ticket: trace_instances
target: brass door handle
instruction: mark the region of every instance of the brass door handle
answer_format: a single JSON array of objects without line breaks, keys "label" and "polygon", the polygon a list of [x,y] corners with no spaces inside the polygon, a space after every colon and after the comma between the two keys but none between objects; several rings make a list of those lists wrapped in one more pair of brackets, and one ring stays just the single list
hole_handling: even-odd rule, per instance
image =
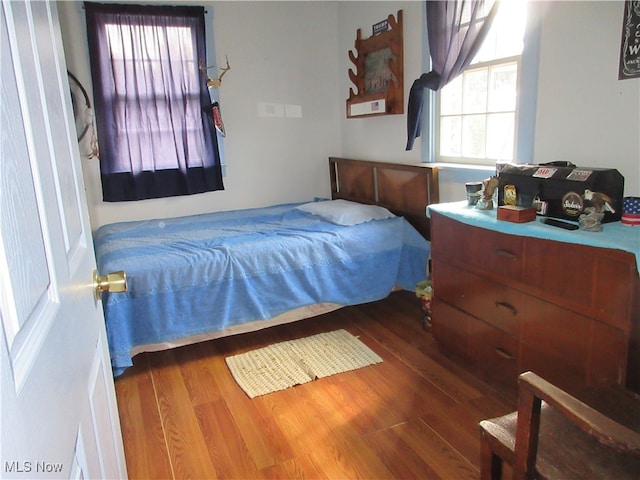
[{"label": "brass door handle", "polygon": [[99,276],[97,270],[94,270],[93,275],[94,298],[99,301],[101,295],[103,292],[118,293],[127,291],[127,279],[125,271],[119,271],[110,273],[105,276]]}]

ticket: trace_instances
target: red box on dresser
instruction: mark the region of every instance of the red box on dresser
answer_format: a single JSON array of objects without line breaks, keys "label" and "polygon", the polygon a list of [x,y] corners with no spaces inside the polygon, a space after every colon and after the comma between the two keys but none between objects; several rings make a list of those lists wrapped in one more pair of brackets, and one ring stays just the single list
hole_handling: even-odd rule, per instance
[{"label": "red box on dresser", "polygon": [[532,208],[523,207],[507,205],[499,206],[497,212],[497,219],[517,223],[527,223],[535,220],[537,214],[536,209]]}]

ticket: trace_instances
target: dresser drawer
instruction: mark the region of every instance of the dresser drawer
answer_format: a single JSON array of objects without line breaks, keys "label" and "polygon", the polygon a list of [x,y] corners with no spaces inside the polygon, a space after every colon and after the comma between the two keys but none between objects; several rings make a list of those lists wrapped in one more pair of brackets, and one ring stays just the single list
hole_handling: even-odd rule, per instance
[{"label": "dresser drawer", "polygon": [[627,252],[607,250],[597,255],[597,264],[595,282],[592,299],[592,307],[595,311],[596,319],[625,331],[631,331],[634,323],[637,323],[640,318],[640,313],[634,303],[640,296],[640,283],[634,255]]},{"label": "dresser drawer", "polygon": [[550,300],[611,325],[626,330],[630,330],[633,304],[634,286],[638,275],[634,257],[631,253],[607,249],[597,249],[583,245],[569,244],[537,239],[525,239],[525,264],[523,280],[526,284],[544,293]]},{"label": "dresser drawer", "polygon": [[439,346],[442,350],[464,359],[468,359],[468,343],[469,337],[468,326],[470,318],[467,314],[434,297],[432,301],[432,333]]},{"label": "dresser drawer", "polygon": [[523,265],[524,239],[521,237],[499,233],[485,229],[467,225],[434,213],[432,217],[432,256],[453,263],[473,267],[487,272],[506,281],[521,280],[523,273]]},{"label": "dresser drawer", "polygon": [[475,228],[472,232],[461,233],[468,243],[468,249],[465,258],[469,264],[479,268],[488,273],[509,282],[521,280],[523,276],[524,261],[523,257],[524,247],[524,238],[495,232],[480,228]]},{"label": "dresser drawer", "polygon": [[594,320],[592,324],[592,334],[590,340],[590,356],[588,370],[588,385],[609,384],[620,384],[624,385],[627,379],[627,364],[631,364],[633,360],[627,357],[627,349],[628,339],[624,332]]},{"label": "dresser drawer", "polygon": [[464,310],[470,286],[471,274],[467,271],[436,259],[432,259],[431,265],[432,269],[432,284],[434,296]]},{"label": "dresser drawer", "polygon": [[513,337],[481,321],[473,319],[469,321],[469,356],[476,368],[491,379],[504,384],[515,385],[519,371],[519,342]]},{"label": "dresser drawer", "polygon": [[540,300],[531,299],[531,313],[522,325],[521,338],[523,343],[535,347],[537,351],[562,359],[563,363],[582,372],[586,372],[589,353],[589,341],[592,320],[568,310]]},{"label": "dresser drawer", "polygon": [[552,354],[545,350],[541,350],[532,345],[521,344],[520,371],[532,371],[546,380],[560,387],[569,391],[577,391],[583,388],[587,383],[586,363],[583,367],[576,367],[566,363],[564,355],[560,352],[556,352]]},{"label": "dresser drawer", "polygon": [[538,332],[533,325],[525,324],[522,346],[521,367],[523,371],[532,370],[552,382],[560,384],[567,388],[605,384],[624,384],[626,376],[626,367],[627,361],[625,352],[626,338],[622,331],[596,321],[577,316],[572,316],[569,311],[568,315],[540,321],[537,326]]},{"label": "dresser drawer", "polygon": [[434,277],[434,294],[439,298],[513,336],[519,336],[521,318],[527,313],[527,295],[503,285],[457,267],[436,260],[432,262]]}]

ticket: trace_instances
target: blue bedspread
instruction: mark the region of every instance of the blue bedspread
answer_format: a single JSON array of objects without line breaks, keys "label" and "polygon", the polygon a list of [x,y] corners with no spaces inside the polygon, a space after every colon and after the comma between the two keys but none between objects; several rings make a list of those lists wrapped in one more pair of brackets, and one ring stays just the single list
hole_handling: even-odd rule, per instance
[{"label": "blue bedspread", "polygon": [[220,330],[242,323],[268,319],[295,308],[323,302],[352,305],[385,298],[396,285],[412,291],[416,283],[424,279],[430,246],[407,221],[400,217],[373,221],[349,227],[339,226],[294,208],[298,203],[270,207],[190,216],[170,219],[128,222],[106,225],[98,229],[94,238],[98,269],[101,275],[125,269],[128,279],[127,293],[104,294],[103,301],[113,371],[116,376],[132,365],[131,350],[137,346],[164,342]]}]

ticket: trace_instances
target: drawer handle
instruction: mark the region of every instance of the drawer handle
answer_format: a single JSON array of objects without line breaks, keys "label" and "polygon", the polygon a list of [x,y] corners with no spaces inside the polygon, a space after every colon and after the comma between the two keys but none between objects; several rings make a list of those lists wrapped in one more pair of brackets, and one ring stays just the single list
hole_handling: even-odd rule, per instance
[{"label": "drawer handle", "polygon": [[519,257],[516,254],[508,250],[502,249],[496,249],[495,252],[497,255],[505,257],[514,260],[515,260]]},{"label": "drawer handle", "polygon": [[509,353],[505,350],[499,347],[497,347],[496,346],[495,351],[497,354],[499,356],[507,360],[508,360],[512,361],[516,359]]},{"label": "drawer handle", "polygon": [[509,303],[496,301],[495,305],[498,309],[503,310],[510,312],[513,316],[517,315],[518,311],[514,306]]}]

